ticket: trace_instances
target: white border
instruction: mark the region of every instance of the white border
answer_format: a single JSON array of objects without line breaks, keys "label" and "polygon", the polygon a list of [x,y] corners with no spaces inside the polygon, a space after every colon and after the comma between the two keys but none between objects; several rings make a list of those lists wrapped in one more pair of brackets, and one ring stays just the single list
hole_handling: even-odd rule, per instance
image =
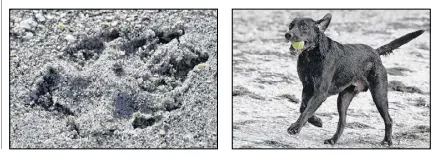
[{"label": "white border", "polygon": [[[1,61],[2,71],[2,91],[1,89],[2,97],[1,105],[3,109],[2,118],[3,141],[2,142],[3,148],[0,153],[1,158],[22,158],[26,157],[37,158],[93,158],[202,158],[278,158],[282,157],[289,158],[364,158],[431,158],[438,149],[438,137],[436,137],[438,130],[435,123],[440,118],[432,115],[432,150],[231,150],[231,91],[231,68],[232,64],[231,49],[232,29],[231,9],[234,8],[431,8],[432,18],[432,28],[439,28],[436,17],[436,8],[433,1],[421,0],[415,1],[405,0],[395,1],[373,0],[354,1],[346,0],[282,0],[261,0],[235,1],[171,0],[167,1],[163,0],[140,0],[136,1],[130,0],[73,0],[69,1],[55,0],[7,0],[2,2],[2,57]],[[9,67],[8,63],[9,8],[218,8],[219,40],[219,45],[218,49],[219,53],[219,92],[219,119],[218,150],[8,150],[9,145],[8,134],[9,90],[8,73]],[[439,64],[435,62],[439,57],[438,52],[434,46],[432,49],[432,69],[434,73],[437,69]],[[433,98],[431,105],[433,105],[431,114],[435,114],[440,110],[436,107],[439,99]],[[435,73],[432,76],[432,90],[437,90],[438,86],[435,82],[438,77]],[[431,35],[433,45],[437,42],[436,36]],[[438,92],[432,91],[432,98],[438,96]],[[432,33],[439,35],[435,30]]]}]

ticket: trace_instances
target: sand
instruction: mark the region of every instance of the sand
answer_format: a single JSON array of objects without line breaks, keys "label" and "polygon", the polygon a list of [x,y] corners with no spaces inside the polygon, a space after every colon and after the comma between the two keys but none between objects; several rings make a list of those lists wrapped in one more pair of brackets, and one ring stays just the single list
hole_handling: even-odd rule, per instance
[{"label": "sand", "polygon": [[217,148],[217,10],[12,10],[10,20],[10,148]]}]

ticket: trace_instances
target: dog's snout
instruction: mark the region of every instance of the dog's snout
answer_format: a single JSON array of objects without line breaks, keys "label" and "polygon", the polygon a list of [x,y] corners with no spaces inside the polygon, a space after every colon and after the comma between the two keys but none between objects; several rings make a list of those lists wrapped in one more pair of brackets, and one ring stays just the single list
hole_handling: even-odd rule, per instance
[{"label": "dog's snout", "polygon": [[286,39],[290,39],[292,36],[290,33],[286,33],[285,36]]}]

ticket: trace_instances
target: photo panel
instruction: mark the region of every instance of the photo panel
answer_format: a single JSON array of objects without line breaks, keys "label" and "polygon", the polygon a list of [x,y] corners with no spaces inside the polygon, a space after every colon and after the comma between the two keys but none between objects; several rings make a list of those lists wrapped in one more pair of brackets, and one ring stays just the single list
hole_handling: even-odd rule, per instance
[{"label": "photo panel", "polygon": [[218,111],[217,46],[218,36],[217,9],[10,9],[9,30],[9,72],[10,93],[9,98],[10,130],[9,135],[10,149],[193,149],[217,149],[218,123]]},{"label": "photo panel", "polygon": [[361,149],[395,148],[422,149],[431,149],[431,57],[430,53],[431,25],[431,9],[251,9],[232,9],[232,64],[233,88],[232,97],[233,120],[232,131],[233,149],[260,149],[264,148],[275,149],[315,149],[344,149],[348,148]]}]

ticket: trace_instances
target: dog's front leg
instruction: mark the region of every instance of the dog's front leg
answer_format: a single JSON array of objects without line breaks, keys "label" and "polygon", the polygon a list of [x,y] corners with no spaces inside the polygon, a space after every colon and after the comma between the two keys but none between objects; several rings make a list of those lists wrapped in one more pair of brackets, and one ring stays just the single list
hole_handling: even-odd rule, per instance
[{"label": "dog's front leg", "polygon": [[327,93],[318,91],[313,91],[315,92],[308,102],[307,106],[295,123],[292,124],[288,129],[288,133],[292,135],[294,134],[298,134],[299,133],[301,129],[307,121],[314,113],[319,107],[326,99],[327,97]]},{"label": "dog's front leg", "polygon": [[[302,97],[300,109],[300,113],[303,113],[307,107],[307,105],[310,99],[313,95],[313,86],[305,84],[303,88],[302,95]],[[322,120],[318,117],[316,115],[312,115],[308,120],[308,122],[315,126],[320,127],[322,127]]]}]

